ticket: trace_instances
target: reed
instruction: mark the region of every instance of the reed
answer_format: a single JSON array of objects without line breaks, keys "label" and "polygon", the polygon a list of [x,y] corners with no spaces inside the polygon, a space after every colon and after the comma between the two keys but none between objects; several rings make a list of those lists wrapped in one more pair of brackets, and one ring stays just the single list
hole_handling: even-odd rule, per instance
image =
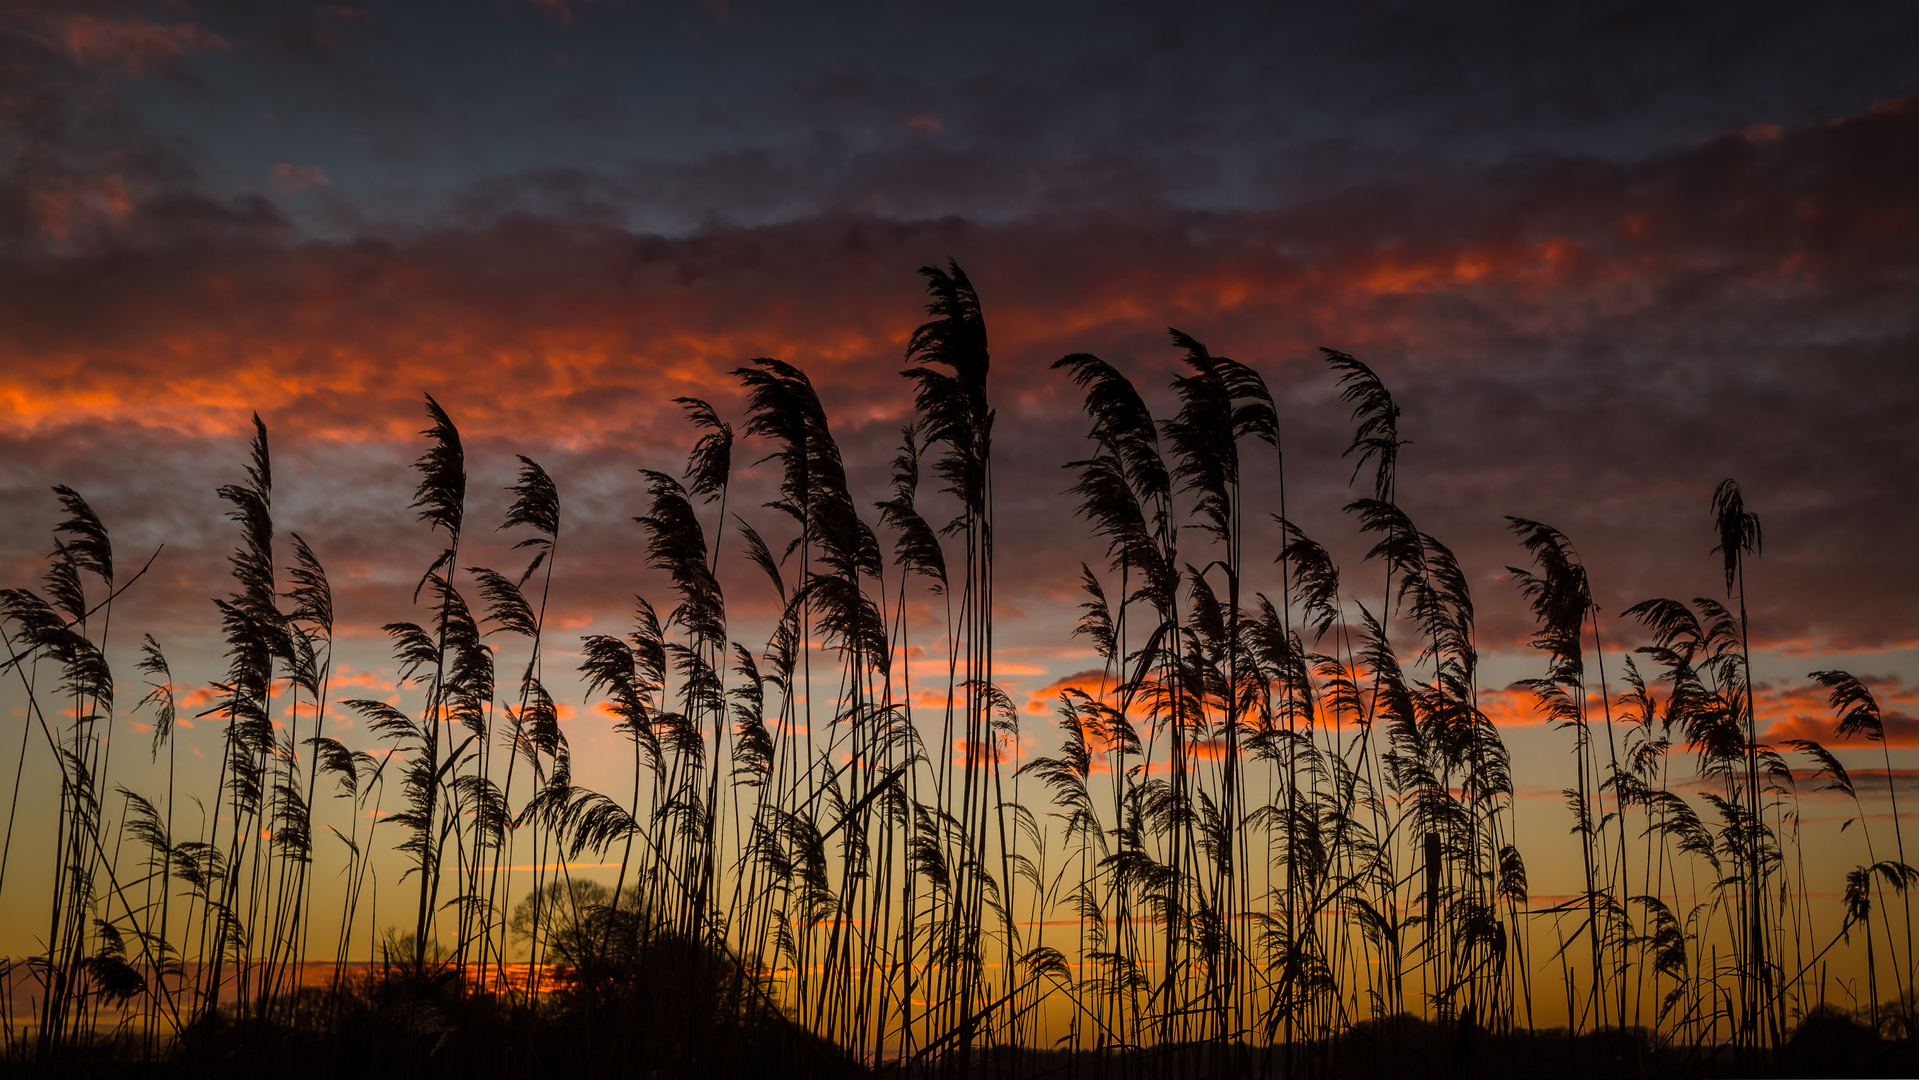
[{"label": "reed", "polygon": [[[124,1056],[184,1070],[236,1053],[364,1039],[396,1047],[406,1068],[539,1069],[750,1071],[783,1054],[789,1067],[941,1075],[1351,1075],[1382,1067],[1379,1046],[1437,1046],[1452,1072],[1502,1068],[1501,1054],[1535,1046],[1543,978],[1562,984],[1566,1052],[1611,1045],[1642,1069],[1763,1070],[1834,1013],[1834,958],[1861,958],[1864,1024],[1909,1046],[1914,1028],[1910,887],[1884,715],[1863,680],[1820,670],[1841,737],[1880,742],[1893,823],[1890,843],[1837,754],[1811,739],[1768,746],[1755,695],[1745,569],[1760,552],[1760,522],[1730,479],[1709,504],[1725,599],[1648,600],[1607,621],[1571,537],[1537,520],[1506,519],[1530,566],[1507,568],[1534,617],[1543,673],[1520,684],[1568,742],[1572,782],[1563,794],[1580,880],[1571,899],[1531,898],[1511,757],[1485,709],[1471,571],[1398,502],[1403,413],[1378,371],[1336,349],[1322,354],[1353,420],[1350,524],[1366,553],[1350,575],[1288,515],[1280,403],[1259,371],[1173,330],[1167,415],[1116,365],[1080,352],[1053,365],[1082,398],[1087,440],[1065,483],[1103,556],[1079,568],[1081,636],[1102,660],[1098,680],[1061,691],[1054,752],[1023,759],[1021,716],[995,669],[994,426],[986,313],[972,281],[955,263],[926,269],[927,316],[904,350],[914,404],[881,499],[857,497],[823,401],[801,367],[764,357],[735,369],[745,415],[680,398],[693,438],[684,468],[638,470],[634,543],[667,592],[634,602],[629,632],[582,638],[577,671],[555,672],[547,623],[562,526],[559,484],[523,456],[502,524],[527,564],[501,572],[470,561],[466,453],[455,419],[430,396],[412,508],[439,548],[411,595],[420,617],[386,625],[402,697],[343,699],[364,727],[332,730],[334,597],[318,552],[275,526],[269,433],[258,417],[239,481],[217,490],[239,535],[220,615],[227,671],[207,686],[223,749],[210,790],[179,790],[174,737],[186,692],[157,639],[138,641],[153,765],[166,753],[164,792],[115,786],[112,601],[140,576],[117,580],[107,526],[67,487],[42,585],[0,591],[8,674],[26,705],[0,873],[5,890],[28,761],[58,772],[43,951],[6,966],[9,1008],[31,999],[32,1024],[6,1028],[8,1067],[46,1071]],[[1805,782],[1850,800],[1868,858],[1843,880],[1837,929],[1812,903],[1798,800]],[[552,686],[565,682],[605,707],[623,744],[617,788],[582,787]],[[777,477],[773,500],[742,514],[731,486],[742,451]],[[338,926],[325,964],[311,951],[317,916]],[[338,910],[316,914],[317,881],[337,878]],[[569,869],[589,857],[616,866],[607,883]]]}]

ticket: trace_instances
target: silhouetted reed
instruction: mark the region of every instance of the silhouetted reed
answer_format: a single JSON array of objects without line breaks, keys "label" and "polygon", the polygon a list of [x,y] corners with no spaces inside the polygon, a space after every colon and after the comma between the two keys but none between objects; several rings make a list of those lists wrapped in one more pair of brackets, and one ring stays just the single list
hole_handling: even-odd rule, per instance
[{"label": "silhouetted reed", "polygon": [[[1080,635],[1102,660],[1097,680],[1059,692],[1057,752],[1021,760],[1021,714],[995,673],[993,431],[987,322],[972,282],[956,264],[925,270],[929,314],[905,348],[914,404],[873,526],[855,493],[825,408],[803,369],[763,357],[732,371],[746,402],[738,430],[705,400],[678,399],[696,436],[683,470],[639,469],[635,544],[668,593],[635,601],[629,632],[582,638],[576,677],[631,750],[618,788],[580,786],[549,670],[546,616],[559,554],[562,495],[543,467],[522,456],[503,524],[528,563],[502,572],[464,562],[468,462],[455,420],[431,397],[412,508],[440,547],[411,594],[423,617],[386,625],[403,697],[344,699],[365,730],[330,734],[335,607],[319,554],[275,529],[269,435],[258,417],[241,481],[218,489],[239,534],[221,613],[226,669],[198,718],[222,725],[216,782],[197,815],[184,815],[173,741],[184,695],[158,640],[140,640],[153,759],[167,754],[165,794],[113,786],[115,683],[106,655],[117,579],[106,526],[67,487],[42,588],[0,591],[9,669],[27,705],[0,881],[4,890],[26,760],[43,752],[59,772],[44,952],[7,964],[8,1005],[31,1000],[31,1023],[7,1027],[6,1060],[15,1071],[82,1071],[122,1060],[186,1072],[762,1074],[1225,1075],[1590,1072],[1595,1052],[1642,1072],[1798,1069],[1824,1038],[1862,1071],[1910,1061],[1914,1003],[1910,887],[1882,712],[1865,682],[1821,670],[1841,736],[1880,741],[1893,813],[1890,847],[1837,755],[1810,739],[1767,746],[1754,697],[1745,567],[1760,551],[1760,523],[1729,479],[1710,502],[1726,599],[1648,600],[1625,611],[1636,653],[1612,645],[1572,538],[1539,521],[1507,519],[1531,566],[1508,570],[1533,614],[1544,673],[1521,684],[1571,744],[1573,784],[1563,794],[1578,855],[1579,893],[1549,904],[1530,897],[1510,756],[1484,709],[1471,574],[1398,503],[1403,414],[1378,373],[1348,353],[1323,350],[1354,424],[1351,524],[1369,547],[1351,576],[1287,514],[1280,406],[1259,372],[1176,330],[1168,417],[1115,365],[1081,352],[1054,364],[1083,396],[1087,444],[1067,483],[1103,561],[1080,567]],[[1868,859],[1845,878],[1839,926],[1827,937],[1810,900],[1790,753],[1813,762],[1812,781],[1852,802]],[[741,445],[773,466],[778,490],[754,521],[728,508]],[[1868,990],[1856,1016],[1830,1001],[1834,949],[1863,956]],[[325,962],[310,954],[319,877],[338,875],[338,935]],[[727,592],[773,600],[764,642],[741,641]],[[378,909],[377,851],[401,855],[404,921]],[[1540,1032],[1538,980],[1557,972],[1569,1031]],[[1248,473],[1277,481],[1278,504],[1248,506]],[[921,507],[923,472],[953,516],[936,526]],[[610,884],[572,872],[587,855],[617,867]]]}]

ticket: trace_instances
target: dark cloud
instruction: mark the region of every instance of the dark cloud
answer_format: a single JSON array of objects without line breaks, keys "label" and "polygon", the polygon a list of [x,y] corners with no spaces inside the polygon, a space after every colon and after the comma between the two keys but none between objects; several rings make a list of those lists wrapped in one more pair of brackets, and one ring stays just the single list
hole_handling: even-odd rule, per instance
[{"label": "dark cloud", "polygon": [[0,24],[0,159],[8,163],[0,178],[0,257],[13,260],[110,252],[132,245],[230,244],[244,237],[281,238],[287,221],[277,209],[258,196],[222,194],[207,187],[192,142],[156,133],[136,105],[141,101],[203,96],[207,88],[189,64],[195,56],[232,49],[229,39],[168,9],[149,11],[141,5],[87,5],[79,7],[25,7]]},{"label": "dark cloud", "polygon": [[[1908,59],[1919,46],[1919,16],[1910,5],[1645,4],[1630,0],[1554,9],[1508,2],[1334,7],[978,4],[962,9],[846,2],[708,8],[681,0],[483,6],[448,1],[404,6],[211,2],[186,10],[146,3],[97,4],[63,18],[92,28],[79,52],[44,27],[12,38],[71,68],[82,54],[121,73],[84,96],[89,111],[129,116],[203,175],[206,196],[272,195],[271,166],[290,160],[324,167],[334,189],[287,211],[303,230],[341,240],[359,227],[481,226],[502,212],[568,213],[589,202],[597,219],[645,231],[693,232],[713,222],[768,224],[832,212],[1005,221],[1033,214],[1163,205],[1221,211],[1314,205],[1354,187],[1465,174],[1557,156],[1626,164],[1735,129],[1802,126],[1917,90]],[[205,88],[191,100],[153,97],[154,73]],[[71,75],[38,66],[22,85],[43,88]]]}]

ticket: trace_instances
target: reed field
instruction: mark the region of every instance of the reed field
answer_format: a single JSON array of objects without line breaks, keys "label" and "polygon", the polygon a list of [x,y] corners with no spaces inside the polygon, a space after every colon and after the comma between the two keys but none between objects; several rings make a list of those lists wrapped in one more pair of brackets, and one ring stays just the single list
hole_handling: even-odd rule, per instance
[{"label": "reed field", "polygon": [[[387,624],[398,703],[337,685],[328,554],[276,525],[270,428],[234,448],[227,504],[232,587],[215,601],[226,670],[203,687],[176,676],[166,643],[114,613],[154,563],[119,550],[81,492],[59,487],[44,577],[0,591],[13,780],[0,897],[33,889],[39,952],[4,960],[5,1068],[15,1075],[927,1076],[1084,1077],[1911,1075],[1916,1068],[1912,885],[1884,716],[1867,682],[1836,669],[1804,676],[1830,699],[1830,732],[1882,760],[1855,775],[1820,741],[1764,742],[1752,671],[1745,572],[1763,553],[1761,515],[1730,478],[1698,510],[1697,594],[1599,611],[1574,540],[1548,523],[1512,517],[1509,578],[1537,620],[1525,694],[1571,763],[1562,798],[1522,808],[1512,757],[1485,705],[1472,582],[1478,576],[1399,506],[1421,467],[1385,378],[1356,356],[1324,349],[1325,376],[1352,414],[1350,523],[1368,550],[1343,566],[1287,513],[1284,401],[1255,369],[1174,330],[1171,385],[1139,386],[1101,357],[1074,353],[1053,366],[1082,402],[1083,453],[1073,462],[996,462],[986,316],[963,270],[925,268],[929,304],[904,353],[914,405],[883,490],[855,490],[826,410],[802,368],[770,357],[740,363],[738,416],[685,397],[685,462],[633,462],[631,550],[666,590],[605,601],[626,632],[580,637],[548,623],[552,582],[568,573],[566,490],[525,456],[503,520],[472,521],[459,420],[428,396],[412,510],[440,554],[413,571],[412,620]],[[1050,719],[1019,709],[995,669],[995,468],[1053,469],[1104,556],[1075,567],[1080,609],[1057,628],[1097,654],[1101,672],[1060,689]],[[581,690],[620,736],[603,790],[580,783],[569,703]],[[1534,895],[1527,869],[1548,851],[1577,868],[1572,894]],[[188,768],[173,734],[182,720],[219,731],[219,761]],[[745,468],[771,469],[776,489],[762,505],[730,486]],[[511,542],[511,564],[475,565],[480,534]],[[1863,852],[1835,875],[1817,852]],[[1814,795],[1845,813],[1801,820]]]}]

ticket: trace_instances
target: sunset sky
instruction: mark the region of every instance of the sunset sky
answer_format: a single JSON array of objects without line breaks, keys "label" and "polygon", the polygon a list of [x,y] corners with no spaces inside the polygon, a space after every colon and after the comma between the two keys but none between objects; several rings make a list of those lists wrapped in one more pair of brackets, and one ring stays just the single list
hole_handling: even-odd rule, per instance
[{"label": "sunset sky", "polygon": [[[466,436],[475,537],[501,518],[518,453],[538,459],[558,481],[565,510],[554,609],[563,650],[581,633],[623,631],[635,592],[664,593],[640,549],[641,467],[676,471],[694,436],[669,399],[698,394],[737,421],[744,402],[726,371],[765,354],[805,367],[821,390],[863,500],[877,499],[912,398],[898,369],[925,300],[918,267],[956,258],[979,287],[992,336],[1002,673],[1045,740],[1052,682],[1097,664],[1072,627],[1079,561],[1101,558],[1063,493],[1086,426],[1056,358],[1093,351],[1124,369],[1168,412],[1169,325],[1263,371],[1280,402],[1290,513],[1363,581],[1361,541],[1347,518],[1350,422],[1316,347],[1344,348],[1375,367],[1404,408],[1400,503],[1474,574],[1490,700],[1512,731],[1522,783],[1557,790],[1560,739],[1499,690],[1539,671],[1526,610],[1504,567],[1525,562],[1502,515],[1552,522],[1577,543],[1607,617],[1648,596],[1723,596],[1707,504],[1717,482],[1736,476],[1765,528],[1749,586],[1764,721],[1824,738],[1831,718],[1805,672],[1843,666],[1880,692],[1896,746],[1919,740],[1919,20],[1915,4],[1732,3],[1185,5],[572,0],[381,4],[176,0],[165,3],[13,3],[0,10],[0,587],[37,584],[64,482],[82,491],[110,527],[125,572],[166,549],[114,613],[115,656],[151,631],[189,687],[219,676],[224,561],[237,537],[214,488],[239,480],[254,411],[272,432],[278,524],[308,540],[335,577],[346,673],[380,695],[394,689],[381,623],[420,616],[409,594],[438,546],[408,509],[426,392],[444,404]],[[486,535],[466,561],[509,566],[508,541]],[[581,745],[606,724],[572,688]],[[29,932],[11,928],[0,896],[0,952],[27,949]],[[1278,538],[1261,513],[1247,545],[1270,560]],[[728,596],[751,606],[760,581],[735,567]],[[211,721],[181,736],[214,757]],[[741,475],[742,491],[768,491],[765,468]],[[1608,621],[1621,647],[1640,640],[1629,623]]]}]

